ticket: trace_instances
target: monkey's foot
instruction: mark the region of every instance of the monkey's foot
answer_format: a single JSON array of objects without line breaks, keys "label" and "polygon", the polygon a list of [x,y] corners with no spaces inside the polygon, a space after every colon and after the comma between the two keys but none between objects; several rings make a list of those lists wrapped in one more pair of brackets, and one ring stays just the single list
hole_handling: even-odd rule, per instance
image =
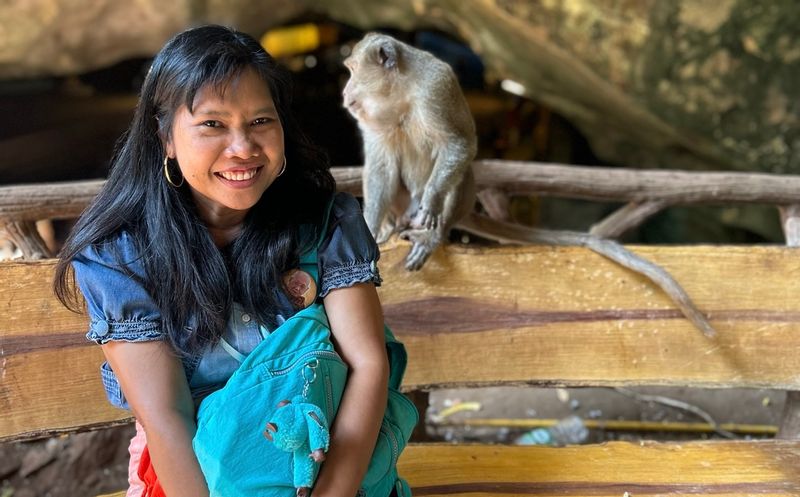
[{"label": "monkey's foot", "polygon": [[416,271],[422,268],[422,267],[432,252],[425,246],[416,244],[413,245],[406,258],[405,268],[409,271]]},{"label": "monkey's foot", "polygon": [[412,246],[406,258],[405,268],[410,271],[415,271],[420,269],[438,244],[435,240],[437,234],[436,230],[416,229],[409,229],[399,234],[401,238],[412,242]]}]

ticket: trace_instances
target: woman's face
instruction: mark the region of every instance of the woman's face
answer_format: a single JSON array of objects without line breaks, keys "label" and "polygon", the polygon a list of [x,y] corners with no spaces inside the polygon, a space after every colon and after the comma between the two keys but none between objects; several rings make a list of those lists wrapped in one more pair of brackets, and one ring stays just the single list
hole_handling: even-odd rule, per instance
[{"label": "woman's face", "polygon": [[195,96],[192,114],[184,104],[176,111],[170,136],[166,144],[167,156],[175,159],[191,191],[203,219],[211,224],[229,217],[238,218],[253,207],[280,172],[284,162],[284,139],[282,125],[267,85],[252,68],[247,68],[228,82],[223,95],[213,87],[202,87]]}]

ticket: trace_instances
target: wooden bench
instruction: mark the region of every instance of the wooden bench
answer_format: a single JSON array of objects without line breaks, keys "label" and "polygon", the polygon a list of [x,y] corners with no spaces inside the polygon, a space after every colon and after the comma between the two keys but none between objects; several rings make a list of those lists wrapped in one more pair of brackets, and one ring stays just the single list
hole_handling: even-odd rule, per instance
[{"label": "wooden bench", "polygon": [[[532,246],[512,248],[466,248],[453,245],[437,252],[420,273],[406,273],[401,264],[409,246],[401,242],[384,245],[380,267],[385,281],[380,293],[388,323],[408,348],[410,358],[405,383],[407,391],[502,385],[530,385],[556,387],[663,385],[718,388],[749,387],[800,391],[800,258],[795,249],[781,247],[726,246],[630,247],[636,252],[664,266],[683,285],[719,332],[715,339],[705,339],[652,283],[584,249]],[[641,496],[703,494],[722,496],[800,496],[800,440],[609,443],[564,447],[413,443],[401,457],[400,469],[418,496],[442,495]],[[53,261],[0,263],[0,441],[27,439],[127,422],[128,414],[106,404],[99,377],[100,349],[84,340],[87,318],[66,312],[51,294]],[[782,434],[796,435],[797,414],[789,412]]]}]

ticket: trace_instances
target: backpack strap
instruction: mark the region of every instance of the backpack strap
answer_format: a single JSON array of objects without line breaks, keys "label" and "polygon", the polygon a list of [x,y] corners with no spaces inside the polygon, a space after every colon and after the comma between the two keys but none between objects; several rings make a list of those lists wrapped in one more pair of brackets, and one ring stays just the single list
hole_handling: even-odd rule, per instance
[{"label": "backpack strap", "polygon": [[[389,386],[395,389],[399,389],[403,378],[407,363],[407,354],[404,345],[395,338],[388,326],[384,325],[384,333],[387,350],[389,356],[390,368]],[[317,283],[318,292],[321,291],[321,284],[319,278],[319,271],[318,250],[324,241],[328,231],[328,226],[335,196],[328,203],[319,234],[318,238],[312,247],[300,255],[300,265],[301,269],[311,275]],[[310,230],[306,232],[313,232],[313,227],[303,225],[300,230]]]}]

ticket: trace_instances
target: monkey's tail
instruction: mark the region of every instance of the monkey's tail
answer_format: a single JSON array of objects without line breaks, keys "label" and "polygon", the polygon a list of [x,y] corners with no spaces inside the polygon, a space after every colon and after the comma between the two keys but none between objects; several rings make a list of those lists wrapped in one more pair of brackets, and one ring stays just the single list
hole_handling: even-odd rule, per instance
[{"label": "monkey's tail", "polygon": [[532,228],[497,220],[476,213],[472,213],[457,223],[456,227],[481,236],[504,243],[518,244],[527,242],[563,246],[583,246],[621,265],[645,276],[659,286],[675,303],[687,319],[693,323],[707,338],[715,337],[716,332],[704,315],[700,312],[680,284],[662,267],[631,252],[615,241],[598,237],[592,234],[567,231],[556,231]]}]

